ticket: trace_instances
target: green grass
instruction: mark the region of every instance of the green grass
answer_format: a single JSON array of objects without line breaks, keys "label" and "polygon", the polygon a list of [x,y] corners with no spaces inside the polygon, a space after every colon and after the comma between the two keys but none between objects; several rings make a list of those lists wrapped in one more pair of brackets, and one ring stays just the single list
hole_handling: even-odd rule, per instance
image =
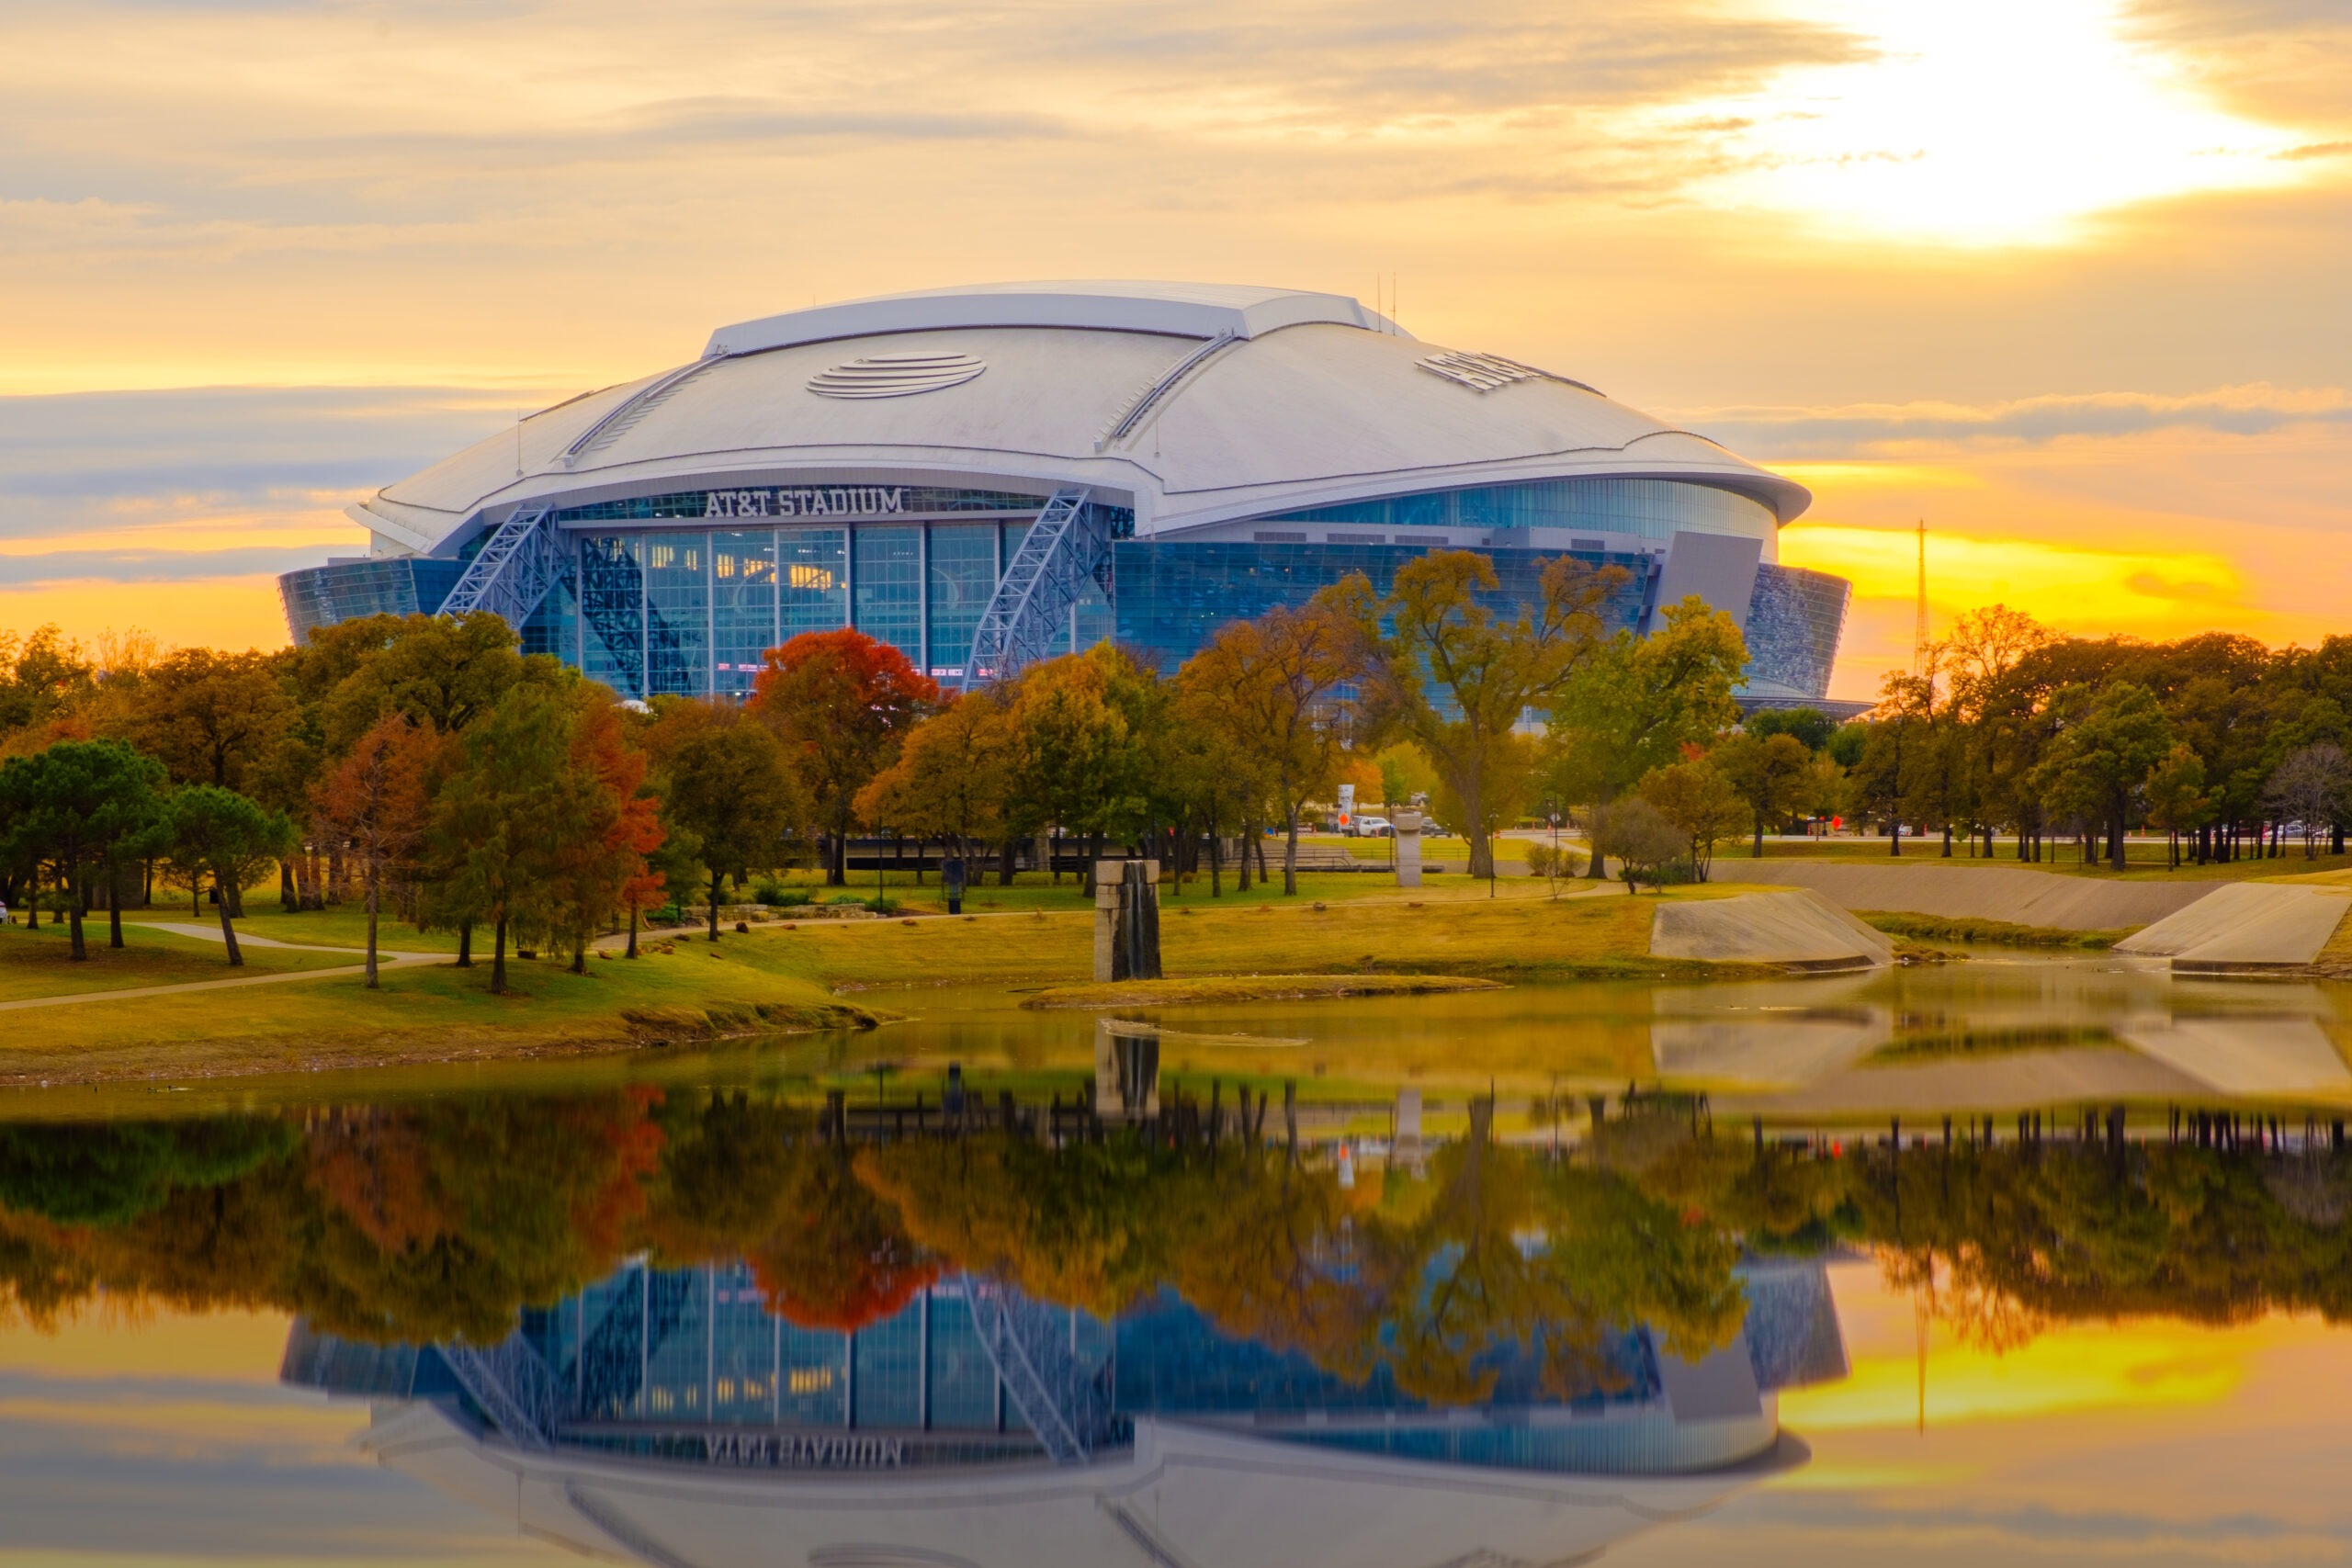
[{"label": "green grass", "polygon": [[1460,976],[1252,976],[1126,981],[1051,987],[1027,998],[1023,1005],[1030,1009],[1104,1009],[1442,993],[1496,987],[1496,982]]},{"label": "green grass", "polygon": [[390,970],[374,994],[355,976],[249,988],[130,998],[73,1010],[68,1027],[17,1030],[0,1049],[0,1081],[80,1081],[102,1077],[175,1077],[556,1055],[698,1041],[736,1033],[870,1025],[877,1016],[778,971],[775,948],[738,938],[717,947],[688,942],[656,944],[642,959],[592,958],[586,976],[570,976],[560,959],[511,963],[512,995],[491,996],[487,959],[469,970],[435,964]]},{"label": "green grass", "polygon": [[33,931],[15,924],[0,930],[0,1001],[225,979],[244,976],[329,968],[355,962],[355,955],[299,952],[256,946],[243,946],[244,965],[230,967],[223,944],[152,930],[126,921],[124,949],[109,948],[106,919],[102,915],[85,923],[85,961],[72,960],[67,927],[44,924]]},{"label": "green grass", "polygon": [[[1295,898],[1162,899],[1162,970],[1171,978],[1276,975],[1453,975],[1497,978],[1723,978],[1736,966],[1648,957],[1649,931],[1658,896],[1628,897],[1620,892],[1556,899],[1523,878],[1489,898],[1484,883],[1347,900]],[[760,928],[741,942],[778,943],[783,971],[830,988],[1090,982],[1092,964],[1091,915],[1035,910],[1024,915],[801,924],[793,931]],[[1668,898],[1727,897],[1738,888],[1710,886],[1668,890]]]},{"label": "green grass", "polygon": [[1905,912],[1857,910],[1855,916],[1883,932],[1920,942],[1978,943],[2018,947],[2065,948],[2096,951],[2108,949],[2142,928],[2136,926],[2104,930],[2076,930],[2026,925],[1984,919],[1939,917]]}]

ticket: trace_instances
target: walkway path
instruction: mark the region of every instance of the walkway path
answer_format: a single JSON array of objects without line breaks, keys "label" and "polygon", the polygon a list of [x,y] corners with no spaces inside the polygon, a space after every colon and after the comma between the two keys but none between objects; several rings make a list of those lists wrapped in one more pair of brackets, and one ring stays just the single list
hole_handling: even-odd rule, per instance
[{"label": "walkway path", "polygon": [[[353,953],[360,961],[350,964],[264,975],[229,976],[216,980],[80,992],[0,1002],[0,1010],[16,1010],[100,1001],[199,992],[365,973],[364,952],[334,945],[297,943],[239,933],[240,945],[317,952]],[[219,927],[199,922],[175,922],[125,919],[124,925],[136,925],[219,943],[223,941]],[[379,971],[444,957],[444,954],[379,950]]]},{"label": "walkway path", "polygon": [[2030,870],[1929,863],[1873,865],[1851,863],[1724,857],[1715,862],[1714,880],[1728,883],[1762,883],[1812,887],[1846,908],[1908,912],[1950,919],[1978,919],[2065,930],[2104,930],[2151,925],[2228,884],[2208,881],[2120,882]]}]

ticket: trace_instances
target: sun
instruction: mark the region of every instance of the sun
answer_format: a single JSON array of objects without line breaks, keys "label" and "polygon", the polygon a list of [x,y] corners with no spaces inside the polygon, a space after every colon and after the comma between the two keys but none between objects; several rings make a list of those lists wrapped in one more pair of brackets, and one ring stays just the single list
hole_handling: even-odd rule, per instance
[{"label": "sun", "polygon": [[2203,99],[2179,62],[2132,38],[2116,0],[1972,0],[1964,5],[1904,0],[1767,0],[1783,17],[1842,29],[1863,47],[1860,59],[1785,70],[1753,96],[1678,106],[1691,122],[1733,126],[1719,144],[1724,169],[1700,181],[1697,195],[1724,206],[1776,210],[1843,236],[1973,247],[2067,243],[2091,215],[2138,202],[2200,191],[2283,186],[2304,178],[2308,166],[2283,157],[2304,140],[2291,130],[2235,118]]}]

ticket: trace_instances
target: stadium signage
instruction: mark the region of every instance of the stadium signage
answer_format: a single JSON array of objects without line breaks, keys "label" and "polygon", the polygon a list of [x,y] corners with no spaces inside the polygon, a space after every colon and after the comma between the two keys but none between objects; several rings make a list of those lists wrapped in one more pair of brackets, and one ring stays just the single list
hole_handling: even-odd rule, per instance
[{"label": "stadium signage", "polygon": [[903,511],[903,487],[851,486],[796,489],[785,488],[707,491],[705,516],[718,518],[844,516],[850,517],[895,515]]},{"label": "stadium signage", "polygon": [[707,1462],[716,1465],[791,1468],[867,1469],[899,1468],[904,1463],[903,1440],[896,1438],[748,1433],[713,1436],[707,1441]]}]

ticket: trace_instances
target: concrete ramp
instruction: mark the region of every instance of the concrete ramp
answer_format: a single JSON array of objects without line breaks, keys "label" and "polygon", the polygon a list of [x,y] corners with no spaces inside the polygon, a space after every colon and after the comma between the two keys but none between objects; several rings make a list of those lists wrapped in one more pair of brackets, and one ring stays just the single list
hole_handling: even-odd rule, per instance
[{"label": "concrete ramp", "polygon": [[2308,1017],[2237,1019],[2220,1017],[2128,1024],[2118,1029],[2118,1036],[2135,1049],[2225,1094],[2250,1096],[2320,1094],[2340,1095],[2352,1090],[2352,1071],[2315,1020]]},{"label": "concrete ramp", "polygon": [[2204,897],[2214,885],[2196,882],[2112,881],[2095,875],[2064,875],[2022,868],[1957,865],[1939,860],[1905,862],[1890,856],[1884,864],[1783,859],[1716,862],[1723,880],[1813,887],[1845,908],[1907,912],[1950,919],[1978,919],[2065,930],[2109,930],[2147,925],[2168,917]]},{"label": "concrete ramp", "polygon": [[1813,891],[1801,889],[1789,892],[1743,894],[1723,898],[1661,901],[1654,918],[1650,953],[1655,956],[1732,963],[1775,964],[1802,969],[1836,970],[1877,967],[1892,964],[1893,947],[1889,939]]},{"label": "concrete ramp", "polygon": [[2313,963],[2352,908],[2352,888],[2272,882],[2226,883],[2173,915],[2119,942],[2113,951],[2122,955],[2168,959],[2175,973],[2216,973],[2295,967]]}]

